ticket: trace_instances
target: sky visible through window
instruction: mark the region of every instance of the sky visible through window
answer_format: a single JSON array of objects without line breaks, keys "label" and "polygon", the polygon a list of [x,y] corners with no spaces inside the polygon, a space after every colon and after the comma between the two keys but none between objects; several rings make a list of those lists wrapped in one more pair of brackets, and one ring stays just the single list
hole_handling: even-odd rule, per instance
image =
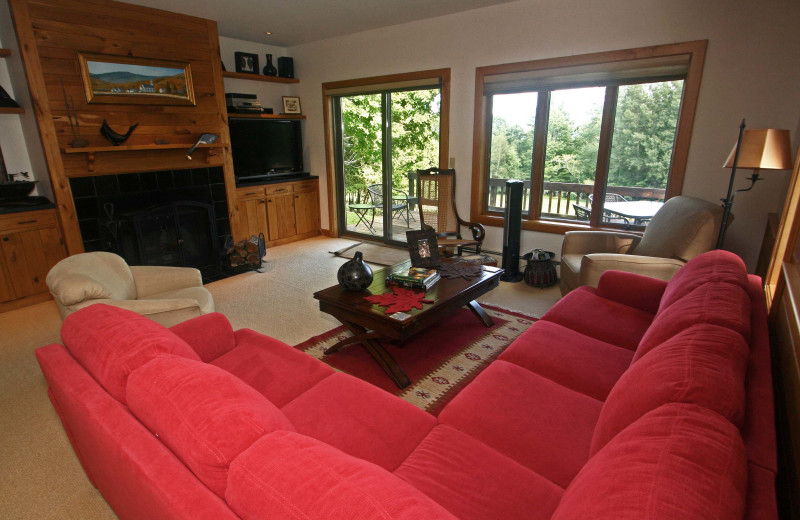
[{"label": "sky visible through window", "polygon": [[[538,92],[495,95],[493,101],[493,116],[502,118],[510,125],[517,125],[524,128],[531,125],[535,114]],[[602,106],[604,102],[605,88],[582,88],[579,89],[558,90],[559,103],[563,102],[563,109],[577,125],[582,125],[590,119],[592,107],[598,105]]]}]

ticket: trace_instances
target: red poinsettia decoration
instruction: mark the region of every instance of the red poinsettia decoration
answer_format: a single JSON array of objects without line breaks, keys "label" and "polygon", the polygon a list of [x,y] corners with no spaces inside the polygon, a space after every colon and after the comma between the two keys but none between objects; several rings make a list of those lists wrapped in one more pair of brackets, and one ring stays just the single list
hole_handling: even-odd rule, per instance
[{"label": "red poinsettia decoration", "polygon": [[390,314],[397,312],[403,312],[411,310],[412,308],[423,309],[423,303],[432,303],[432,300],[425,300],[425,293],[397,286],[392,288],[393,293],[387,293],[365,297],[366,300],[381,306],[387,306],[385,313]]}]

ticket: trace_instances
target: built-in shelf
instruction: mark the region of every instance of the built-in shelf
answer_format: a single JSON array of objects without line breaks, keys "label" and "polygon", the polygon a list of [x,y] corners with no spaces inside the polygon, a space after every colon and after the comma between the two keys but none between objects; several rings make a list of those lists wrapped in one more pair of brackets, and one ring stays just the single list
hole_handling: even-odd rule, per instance
[{"label": "built-in shelf", "polygon": [[0,114],[20,114],[24,113],[24,109],[20,107],[0,107]]},{"label": "built-in shelf", "polygon": [[7,57],[11,55],[11,51],[10,49],[0,48],[0,57]]},{"label": "built-in shelf", "polygon": [[293,78],[288,78],[273,76],[268,76],[245,73],[223,71],[223,77],[267,82],[290,84],[299,83],[299,79]]},{"label": "built-in shelf", "polygon": [[257,114],[235,113],[228,113],[229,119],[246,118],[278,119],[306,119],[306,115],[290,114]]}]

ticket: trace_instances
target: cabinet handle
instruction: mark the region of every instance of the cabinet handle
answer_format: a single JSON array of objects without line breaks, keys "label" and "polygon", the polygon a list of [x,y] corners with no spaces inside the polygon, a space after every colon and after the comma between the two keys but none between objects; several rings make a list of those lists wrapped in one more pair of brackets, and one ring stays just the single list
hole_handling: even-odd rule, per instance
[{"label": "cabinet handle", "polygon": [[9,237],[5,236],[7,237],[3,237],[3,241],[6,242],[8,242],[10,240]]},{"label": "cabinet handle", "polygon": [[263,200],[259,200],[260,205],[261,204],[265,204],[266,202],[266,201],[262,199]]},{"label": "cabinet handle", "polygon": [[280,188],[282,189],[277,189],[275,190],[276,194],[278,192],[283,192],[288,190],[285,188]]},{"label": "cabinet handle", "polygon": [[251,195],[255,195],[259,192],[248,192],[250,193],[245,193],[245,196]]},{"label": "cabinet handle", "polygon": [[272,202],[272,199],[268,199],[268,202]]},{"label": "cabinet handle", "polygon": [[19,225],[26,224],[30,224],[35,223],[38,221],[34,219],[35,220],[20,221],[16,223]]}]

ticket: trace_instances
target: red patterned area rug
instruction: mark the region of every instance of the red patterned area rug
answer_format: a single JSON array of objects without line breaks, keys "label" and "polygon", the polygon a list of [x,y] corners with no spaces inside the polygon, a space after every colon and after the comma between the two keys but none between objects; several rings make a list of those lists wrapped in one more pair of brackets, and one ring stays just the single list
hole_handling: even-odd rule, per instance
[{"label": "red patterned area rug", "polygon": [[360,345],[353,345],[326,357],[324,351],[342,339],[353,335],[342,326],[305,341],[295,347],[341,371],[348,373],[394,394],[436,416],[449,401],[537,319],[491,306],[482,305],[493,319],[494,325],[487,329],[468,308],[459,309],[436,325],[424,330],[401,347],[386,342],[384,346],[406,372],[413,383],[404,389],[399,389]]}]

